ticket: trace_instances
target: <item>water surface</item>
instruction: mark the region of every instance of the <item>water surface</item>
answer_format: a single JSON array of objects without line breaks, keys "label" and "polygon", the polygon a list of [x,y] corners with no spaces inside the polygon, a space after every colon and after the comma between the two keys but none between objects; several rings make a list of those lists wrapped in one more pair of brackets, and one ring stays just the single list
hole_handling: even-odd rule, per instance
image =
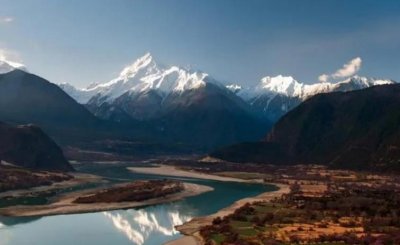
[{"label": "water surface", "polygon": [[93,173],[107,177],[110,181],[115,182],[126,180],[164,178],[180,179],[194,183],[203,184],[213,187],[214,191],[205,193],[179,201],[140,208],[124,210],[79,214],[29,218],[16,218],[0,217],[0,245],[8,244],[13,245],[38,244],[42,245],[99,244],[111,244],[158,245],[182,236],[173,227],[188,221],[194,217],[211,214],[225,207],[242,198],[257,195],[263,192],[275,190],[275,187],[262,185],[180,178],[132,173],[126,169],[126,165],[105,165],[89,164],[75,167],[80,171]]}]

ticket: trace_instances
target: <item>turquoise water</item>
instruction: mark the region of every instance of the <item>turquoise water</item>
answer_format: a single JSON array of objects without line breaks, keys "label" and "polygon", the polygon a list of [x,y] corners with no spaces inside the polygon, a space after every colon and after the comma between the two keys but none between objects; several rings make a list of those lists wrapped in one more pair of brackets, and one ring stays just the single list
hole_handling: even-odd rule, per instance
[{"label": "turquoise water", "polygon": [[[231,204],[235,201],[250,196],[254,196],[266,191],[272,191],[276,187],[249,184],[180,178],[176,178],[191,182],[211,186],[216,190],[179,201],[135,209],[93,213],[30,218],[14,218],[0,217],[0,245],[9,244],[16,245],[35,244],[41,245],[98,244],[111,244],[158,245],[177,238],[181,236],[173,227],[183,223],[194,217],[213,213]],[[167,178],[162,176],[135,174],[126,170],[126,166],[98,165],[77,166],[78,171],[90,172],[104,176],[113,181],[156,178]]]}]

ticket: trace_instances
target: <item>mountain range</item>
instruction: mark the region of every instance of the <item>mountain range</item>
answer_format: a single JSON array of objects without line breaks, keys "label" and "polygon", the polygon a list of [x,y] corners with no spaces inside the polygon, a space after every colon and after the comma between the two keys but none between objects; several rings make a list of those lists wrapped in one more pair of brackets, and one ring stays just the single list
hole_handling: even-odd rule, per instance
[{"label": "mountain range", "polygon": [[236,162],[254,162],[276,164],[323,164],[339,168],[368,169],[400,169],[400,111],[400,85],[395,83],[390,85],[376,86],[358,91],[346,92],[336,92],[317,95],[307,100],[281,118],[262,141],[250,143],[242,143],[218,150],[211,154],[215,157]]},{"label": "mountain range", "polygon": [[279,75],[275,77],[265,77],[254,87],[242,87],[238,85],[228,86],[232,89],[234,89],[235,93],[249,103],[256,112],[264,116],[274,123],[285,114],[309,98],[317,94],[341,91],[344,92],[362,89],[374,86],[386,84],[392,84],[396,82],[392,80],[377,79],[355,76],[345,79],[345,80],[333,83],[327,82],[322,82],[311,84],[307,84],[299,82],[292,77]]},{"label": "mountain range", "polygon": [[171,96],[177,104],[184,92],[200,90],[207,86],[214,86],[227,95],[228,90],[237,96],[236,101],[241,99],[246,105],[246,110],[253,113],[259,118],[266,119],[272,123],[307,99],[317,94],[341,91],[351,91],[379,85],[396,83],[395,81],[384,79],[378,79],[354,76],[335,83],[325,82],[310,84],[300,82],[290,76],[279,75],[275,77],[267,76],[261,79],[259,83],[251,87],[234,84],[227,84],[217,81],[206,73],[186,70],[177,66],[165,67],[157,63],[149,52],[129,66],[125,67],[117,78],[105,83],[94,83],[83,89],[78,89],[67,83],[58,85],[67,93],[81,104],[85,104],[94,114],[102,118],[117,120],[125,120],[129,118],[140,120],[146,120],[155,118],[165,114],[166,108],[171,108]]},{"label": "mountain range", "polygon": [[103,140],[126,140],[140,144],[144,141],[187,146],[204,151],[235,143],[260,140],[274,123],[286,113],[316,94],[337,91],[350,91],[378,85],[395,83],[391,80],[371,79],[355,76],[341,82],[333,83],[304,84],[291,77],[278,76],[262,78],[259,84],[253,87],[245,87],[233,84],[228,85],[216,80],[205,72],[194,71],[175,66],[160,65],[150,54],[146,54],[122,70],[118,77],[103,83],[94,83],[83,89],[79,89],[65,83],[58,86],[36,75],[29,73],[23,65],[16,63],[3,61],[0,65],[0,70],[5,74],[0,74],[0,120],[16,124],[33,123],[40,126],[59,142]]},{"label": "mountain range", "polygon": [[106,83],[92,84],[84,89],[77,89],[68,84],[59,84],[62,89],[88,108],[93,114],[102,119],[128,123],[134,119],[154,126],[159,137],[184,144],[196,145],[205,148],[211,148],[232,143],[257,139],[266,132],[270,125],[268,121],[255,114],[249,104],[206,73],[188,70],[175,66],[167,67],[158,64],[150,54],[146,54],[131,65],[124,68],[118,77]]}]

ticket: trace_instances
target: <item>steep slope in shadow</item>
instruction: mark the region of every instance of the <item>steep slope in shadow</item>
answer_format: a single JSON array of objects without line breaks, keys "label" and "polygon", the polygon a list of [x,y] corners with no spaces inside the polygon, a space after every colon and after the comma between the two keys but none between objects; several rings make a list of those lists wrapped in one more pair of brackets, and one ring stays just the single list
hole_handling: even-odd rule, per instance
[{"label": "steep slope in shadow", "polygon": [[317,95],[306,101],[278,121],[264,141],[255,143],[246,143],[221,149],[210,155],[232,161],[244,162],[246,161],[279,164],[324,164],[336,167],[366,169],[399,169],[400,147],[400,85],[384,85],[347,93],[341,92]]},{"label": "steep slope in shadow", "polygon": [[57,144],[44,133],[39,127],[32,125],[13,126],[0,122],[0,160],[16,165],[27,168],[41,170],[48,170],[71,171],[74,169],[65,158],[62,151]]}]

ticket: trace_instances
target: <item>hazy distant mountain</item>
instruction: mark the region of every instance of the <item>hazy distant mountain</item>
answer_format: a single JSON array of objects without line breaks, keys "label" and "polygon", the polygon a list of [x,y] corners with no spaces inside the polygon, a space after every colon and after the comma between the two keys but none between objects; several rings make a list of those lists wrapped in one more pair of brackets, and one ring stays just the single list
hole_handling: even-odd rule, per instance
[{"label": "hazy distant mountain", "polygon": [[272,121],[275,122],[282,116],[294,108],[307,99],[317,94],[339,91],[349,91],[356,90],[378,85],[389,84],[395,83],[394,81],[390,80],[375,79],[356,76],[347,79],[343,81],[332,83],[328,82],[311,84],[302,83],[289,76],[285,77],[280,75],[275,77],[265,77],[261,79],[260,83],[253,87],[249,87],[243,88],[237,85],[229,85],[228,87],[252,106],[252,108]]},{"label": "hazy distant mountain", "polygon": [[277,164],[326,164],[335,167],[369,169],[400,169],[400,84],[378,86],[351,92],[337,92],[317,95],[304,102],[281,118],[263,142],[247,143],[236,145],[222,149],[212,154],[213,156],[232,161],[241,162],[257,162]]},{"label": "hazy distant mountain", "polygon": [[13,126],[0,122],[0,160],[8,163],[32,169],[49,170],[72,171],[73,169],[64,156],[61,150],[54,141],[49,138],[41,129],[33,125]]}]

